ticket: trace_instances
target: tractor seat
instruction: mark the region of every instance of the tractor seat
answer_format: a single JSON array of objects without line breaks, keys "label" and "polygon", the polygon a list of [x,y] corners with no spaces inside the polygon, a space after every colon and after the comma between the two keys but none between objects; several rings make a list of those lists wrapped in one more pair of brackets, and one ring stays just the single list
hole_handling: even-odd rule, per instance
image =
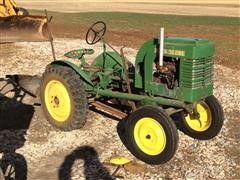
[{"label": "tractor seat", "polygon": [[94,54],[94,50],[92,49],[86,49],[82,48],[84,49],[78,49],[70,51],[64,54],[65,57],[76,59],[80,59],[85,55],[90,55]]}]

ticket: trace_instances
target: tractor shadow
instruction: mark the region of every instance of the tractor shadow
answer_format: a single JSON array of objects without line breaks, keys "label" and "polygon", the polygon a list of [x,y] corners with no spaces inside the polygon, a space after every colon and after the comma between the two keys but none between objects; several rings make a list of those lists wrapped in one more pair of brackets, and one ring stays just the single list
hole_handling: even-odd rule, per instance
[{"label": "tractor shadow", "polygon": [[12,79],[8,77],[9,78],[0,78],[0,152],[1,156],[0,161],[0,167],[2,170],[6,180],[9,179],[16,179],[27,180],[27,163],[23,155],[16,153],[16,150],[22,147],[26,141],[25,136],[30,125],[33,115],[35,111],[32,105],[25,104],[22,102],[26,95],[26,93],[22,89],[17,83],[17,82]]},{"label": "tractor shadow", "polygon": [[[89,106],[89,109],[94,112],[102,115],[106,117],[112,119],[110,120],[114,120],[118,122],[116,127],[118,135],[124,146],[129,150],[130,150],[130,148],[127,142],[126,136],[127,120],[129,117],[129,115],[128,115],[124,118],[120,118],[113,114],[110,114],[101,110],[100,110],[93,106]],[[123,112],[124,111],[129,112],[130,110],[131,109],[126,109],[126,107],[118,105],[113,105],[111,106],[117,109],[119,109]]]},{"label": "tractor shadow", "polygon": [[114,114],[111,114],[103,111],[90,104],[89,107],[90,110],[96,113],[101,114],[101,115],[111,119],[112,120],[114,120],[118,122],[117,127],[116,127],[118,135],[120,139],[126,148],[129,150],[129,148],[128,144],[126,140],[126,136],[127,120],[129,117],[131,109],[129,106],[120,105],[116,104],[110,104],[107,102],[102,101],[102,103],[103,103],[121,111],[126,113],[126,117],[122,118],[118,117]]},{"label": "tractor shadow", "polygon": [[98,154],[94,148],[90,146],[82,146],[77,148],[68,155],[66,156],[64,161],[61,165],[58,172],[58,179],[61,180],[71,180],[72,178],[71,174],[72,174],[74,162],[78,160],[83,160],[84,165],[83,166],[85,179],[90,180],[91,179],[96,180],[101,179],[108,180],[112,180],[116,178],[112,177],[108,171],[99,160]]},{"label": "tractor shadow", "polygon": [[120,139],[126,148],[129,150],[129,148],[126,138],[126,132],[127,124],[127,120],[129,116],[126,117],[120,121],[119,120],[119,124],[118,122],[116,129],[117,127],[117,132]]},{"label": "tractor shadow", "polygon": [[27,95],[29,96],[33,96],[33,95],[24,90],[18,83],[17,79],[18,75],[10,76],[9,75],[5,77],[7,78],[0,78],[0,130],[12,129],[15,130],[28,129],[34,113],[34,106],[30,104],[26,104],[23,102]]}]

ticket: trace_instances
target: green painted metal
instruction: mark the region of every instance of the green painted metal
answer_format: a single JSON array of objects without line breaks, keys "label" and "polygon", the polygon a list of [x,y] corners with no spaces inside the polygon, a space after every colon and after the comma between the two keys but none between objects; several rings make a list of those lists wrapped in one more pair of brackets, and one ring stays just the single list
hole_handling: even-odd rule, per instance
[{"label": "green painted metal", "polygon": [[183,99],[190,101],[188,102],[193,102],[199,99],[202,99],[213,94],[213,59],[212,57],[208,57],[206,58],[191,60],[187,59],[183,59],[180,64],[180,86],[181,90],[183,93]]},{"label": "green painted metal", "polygon": [[112,79],[114,79],[114,76],[122,77],[123,71],[121,60],[121,58],[118,53],[112,52],[107,52],[105,51],[97,57],[96,58],[91,65],[91,66],[99,70],[94,72],[95,71],[90,72],[91,77],[93,77],[93,79],[99,79],[98,83],[96,84],[96,88],[101,89],[107,89],[108,85],[112,82]]},{"label": "green painted metal", "polygon": [[187,105],[184,101],[169,99],[168,98],[156,97],[149,96],[136,94],[130,94],[113,91],[112,91],[108,89],[104,90],[100,89],[99,88],[96,92],[97,95],[100,96],[114,97],[117,98],[130,100],[137,101],[141,101],[145,104],[148,104],[163,105],[175,107],[187,109]]},{"label": "green painted metal", "polygon": [[[117,77],[117,79],[121,81],[125,81],[124,69],[123,68],[122,59],[119,53],[115,52],[111,52],[105,51],[97,57],[91,65],[91,67],[93,67],[101,69],[101,71],[95,72],[90,72],[91,76],[95,76],[99,77],[100,80],[98,84],[97,83],[98,88],[106,89],[108,86],[112,81],[114,79]],[[128,60],[127,65],[128,70],[129,68],[129,75],[130,73],[132,78],[133,77],[134,71],[128,66],[131,64]]]},{"label": "green painted metal", "polygon": [[124,79],[124,74],[122,66],[122,61],[121,57],[118,53],[114,52],[108,52],[108,51],[99,55],[94,61],[91,66],[95,67],[99,67],[100,68],[104,71],[109,71],[111,70],[117,76],[121,77],[121,79]]},{"label": "green painted metal", "polygon": [[164,43],[164,57],[178,58],[177,59],[179,62],[179,70],[178,74],[179,78],[178,80],[179,84],[174,89],[170,89],[164,84],[153,82],[153,73],[154,61],[158,60],[159,44],[159,39],[153,39],[146,42],[140,49],[137,55],[135,63],[135,80],[134,84],[136,88],[143,89],[147,93],[154,95],[172,98],[192,103],[208,96],[212,95],[213,91],[213,66],[214,44],[210,41],[203,39],[177,38],[165,38]]},{"label": "green painted metal", "polygon": [[85,84],[85,87],[87,91],[92,91],[94,89],[94,85],[90,79],[89,72],[85,71],[81,69],[76,65],[68,61],[64,60],[61,61],[60,59],[59,61],[55,61],[51,63],[52,65],[57,66],[67,66],[72,68],[76,73],[80,75],[80,77],[84,80]]}]

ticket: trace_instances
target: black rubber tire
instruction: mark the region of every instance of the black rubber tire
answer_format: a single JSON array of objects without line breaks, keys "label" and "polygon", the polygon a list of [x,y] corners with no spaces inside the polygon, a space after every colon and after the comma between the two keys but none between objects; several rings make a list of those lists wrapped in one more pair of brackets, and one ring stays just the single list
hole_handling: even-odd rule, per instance
[{"label": "black rubber tire", "polygon": [[[156,165],[165,163],[171,159],[174,155],[176,151],[178,144],[178,134],[177,129],[173,120],[169,117],[165,111],[159,108],[152,106],[145,106],[138,109],[130,115],[128,119],[125,127],[126,139],[126,145],[130,152],[136,157],[144,162],[145,162],[149,164]],[[166,135],[166,146],[164,150],[159,154],[155,155],[150,155],[143,152],[138,146],[134,138],[134,128],[137,122],[144,117],[148,117],[152,118],[160,123],[164,130]]]},{"label": "black rubber tire", "polygon": [[[1,168],[3,175],[3,180],[12,180],[10,179],[17,180],[27,180],[27,163],[25,159],[21,154],[15,153],[7,153],[8,154],[4,154],[3,158],[0,161]],[[1,180],[1,176],[0,175],[0,180]]]},{"label": "black rubber tire", "polygon": [[187,123],[185,119],[184,113],[181,113],[174,117],[177,117],[176,120],[178,124],[180,130],[186,134],[187,135],[195,139],[204,140],[212,139],[213,138],[218,135],[223,125],[224,121],[224,113],[221,105],[215,96],[212,95],[212,96],[207,97],[204,102],[207,104],[211,112],[212,116],[212,122],[210,126],[207,130],[203,131],[196,131],[191,128]]},{"label": "black rubber tire", "polygon": [[[43,108],[44,113],[48,121],[55,127],[61,130],[66,131],[70,131],[76,129],[82,128],[85,125],[88,108],[87,94],[86,94],[83,82],[79,75],[72,69],[69,67],[62,66],[54,67],[52,65],[48,65],[42,78],[40,88],[40,92],[41,104]],[[71,108],[71,112],[69,117],[63,122],[56,121],[50,114],[47,109],[44,98],[44,94],[47,83],[52,80],[57,80],[61,82],[65,87],[67,90],[70,97]]]}]

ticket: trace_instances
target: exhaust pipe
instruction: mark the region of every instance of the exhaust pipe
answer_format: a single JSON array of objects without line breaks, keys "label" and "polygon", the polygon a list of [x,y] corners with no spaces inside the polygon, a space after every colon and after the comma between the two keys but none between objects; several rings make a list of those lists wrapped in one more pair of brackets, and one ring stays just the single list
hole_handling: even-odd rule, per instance
[{"label": "exhaust pipe", "polygon": [[159,66],[162,67],[163,65],[163,56],[164,42],[164,28],[161,28],[160,31],[160,37],[159,41],[160,45],[159,52]]}]

